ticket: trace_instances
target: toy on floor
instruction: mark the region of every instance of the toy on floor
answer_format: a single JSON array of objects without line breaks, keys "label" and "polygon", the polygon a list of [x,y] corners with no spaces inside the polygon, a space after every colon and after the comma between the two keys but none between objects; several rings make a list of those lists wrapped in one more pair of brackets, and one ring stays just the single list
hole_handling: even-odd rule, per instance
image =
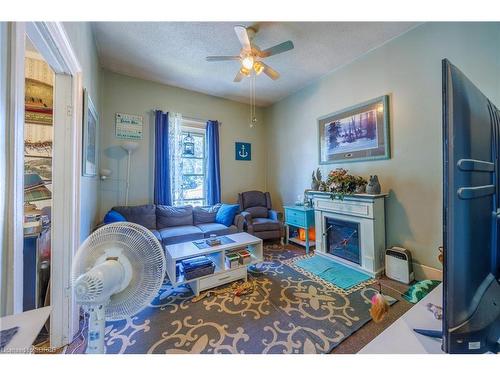
[{"label": "toy on floor", "polygon": [[374,295],[371,299],[371,303],[372,307],[369,309],[370,315],[375,323],[379,323],[383,321],[387,315],[390,306],[388,302],[384,296],[381,292],[381,285],[379,282],[379,292]]},{"label": "toy on floor", "polygon": [[431,303],[427,303],[427,307],[428,311],[432,312],[436,320],[442,320],[442,307],[436,305]]},{"label": "toy on floor", "polygon": [[248,281],[240,284],[239,282],[235,282],[228,287],[221,289],[213,289],[203,292],[199,295],[192,298],[191,302],[197,302],[203,299],[212,295],[216,295],[228,293],[233,293],[235,297],[249,294],[253,292],[255,288],[255,281]]}]

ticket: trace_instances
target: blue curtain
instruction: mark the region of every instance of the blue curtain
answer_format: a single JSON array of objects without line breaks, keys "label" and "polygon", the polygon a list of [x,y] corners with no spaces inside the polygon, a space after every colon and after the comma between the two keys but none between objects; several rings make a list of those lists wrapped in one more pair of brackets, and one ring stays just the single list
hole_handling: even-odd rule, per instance
[{"label": "blue curtain", "polygon": [[158,109],[155,113],[155,159],[154,182],[154,204],[163,205],[171,205],[172,201],[171,186],[169,174],[169,149],[168,126],[168,113],[165,113]]},{"label": "blue curtain", "polygon": [[213,205],[219,203],[221,200],[220,166],[219,153],[219,126],[218,121],[208,121],[206,131],[207,164],[207,182],[206,186],[207,194],[207,205]]}]

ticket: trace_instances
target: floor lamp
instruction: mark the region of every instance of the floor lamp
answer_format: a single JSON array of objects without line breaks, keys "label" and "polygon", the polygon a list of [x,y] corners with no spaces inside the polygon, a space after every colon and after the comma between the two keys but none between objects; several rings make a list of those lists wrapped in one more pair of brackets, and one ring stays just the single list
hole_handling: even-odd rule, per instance
[{"label": "floor lamp", "polygon": [[136,150],[139,146],[137,142],[135,142],[130,141],[122,144],[121,147],[126,151],[128,155],[127,166],[126,188],[126,194],[125,205],[128,206],[129,191],[130,179],[130,168],[131,156],[132,152]]}]

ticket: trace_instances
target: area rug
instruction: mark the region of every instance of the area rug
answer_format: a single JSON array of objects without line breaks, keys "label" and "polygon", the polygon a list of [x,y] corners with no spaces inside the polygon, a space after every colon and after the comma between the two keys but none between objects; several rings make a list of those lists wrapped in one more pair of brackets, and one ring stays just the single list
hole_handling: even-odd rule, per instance
[{"label": "area rug", "polygon": [[[289,266],[284,262],[305,253],[282,249],[278,251],[272,247],[265,247],[265,260],[260,268],[259,276],[250,276],[249,280],[254,280],[256,287],[252,293],[241,297],[235,297],[229,293],[216,295],[192,303],[193,294],[189,288],[173,288],[166,283],[153,303],[136,316],[126,320],[106,323],[105,349],[107,353],[156,353],[160,354],[189,353],[327,353],[370,320],[369,311],[371,298],[377,290],[366,287],[348,295],[338,293],[333,289],[309,278]],[[70,346],[65,353],[82,352],[86,346],[79,343]],[[397,301],[391,298],[391,304]]]},{"label": "area rug", "polygon": [[295,261],[296,265],[301,268],[344,290],[347,290],[367,281],[372,279],[370,276],[339,263],[335,261],[319,255],[316,255]]}]

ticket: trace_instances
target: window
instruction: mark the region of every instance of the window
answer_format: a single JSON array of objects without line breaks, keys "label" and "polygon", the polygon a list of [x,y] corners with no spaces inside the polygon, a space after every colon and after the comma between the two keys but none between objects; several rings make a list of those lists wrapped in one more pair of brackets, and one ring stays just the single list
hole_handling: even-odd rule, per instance
[{"label": "window", "polygon": [[183,141],[189,134],[193,138],[194,144],[194,155],[186,155],[183,153],[181,157],[182,183],[182,190],[181,195],[182,202],[176,202],[179,204],[189,204],[195,206],[202,206],[206,204],[206,169],[205,146],[205,130],[196,128],[187,127],[183,126],[182,131],[182,137]]}]

